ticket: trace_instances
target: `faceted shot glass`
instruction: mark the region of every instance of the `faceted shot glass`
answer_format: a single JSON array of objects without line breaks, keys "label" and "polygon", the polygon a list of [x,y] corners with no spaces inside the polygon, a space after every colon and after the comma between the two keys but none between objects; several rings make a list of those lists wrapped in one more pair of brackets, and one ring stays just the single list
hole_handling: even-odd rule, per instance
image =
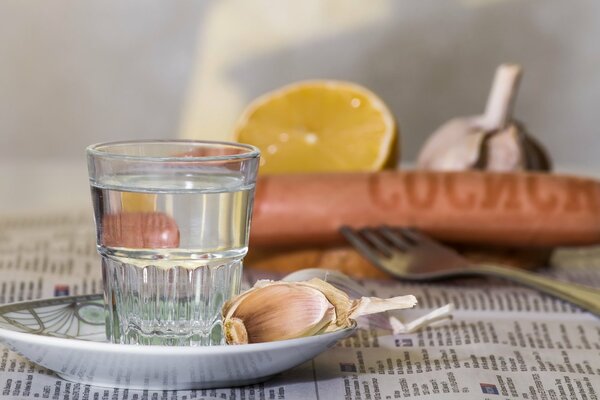
[{"label": "faceted shot glass", "polygon": [[97,236],[97,248],[102,260],[107,337],[111,342],[125,344],[193,346],[222,344],[223,340],[220,311],[224,302],[239,292],[243,258],[246,254],[260,151],[251,146],[235,142],[175,141],[130,141],[96,144],[86,149]]}]

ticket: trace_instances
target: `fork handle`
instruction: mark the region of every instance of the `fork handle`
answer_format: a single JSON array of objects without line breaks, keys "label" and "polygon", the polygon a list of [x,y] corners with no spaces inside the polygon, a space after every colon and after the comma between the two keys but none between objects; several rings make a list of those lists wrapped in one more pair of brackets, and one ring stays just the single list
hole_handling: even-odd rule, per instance
[{"label": "fork handle", "polygon": [[483,264],[471,269],[466,270],[473,274],[489,276],[491,275],[516,282],[569,302],[570,302],[600,317],[600,289],[597,289],[577,284],[560,281],[555,279],[517,269],[510,268],[487,264]]}]

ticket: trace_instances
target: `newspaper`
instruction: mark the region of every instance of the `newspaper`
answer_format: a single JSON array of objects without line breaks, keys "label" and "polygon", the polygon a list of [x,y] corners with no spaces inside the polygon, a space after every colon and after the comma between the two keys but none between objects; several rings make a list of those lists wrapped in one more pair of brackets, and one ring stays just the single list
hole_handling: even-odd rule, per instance
[{"label": "newspaper", "polygon": [[[0,398],[13,399],[45,398],[58,399],[299,399],[304,400],[343,399],[372,400],[405,398],[430,399],[597,399],[600,395],[600,319],[570,305],[522,287],[502,282],[478,279],[438,284],[405,284],[394,281],[359,281],[369,294],[381,297],[412,293],[419,298],[419,307],[394,314],[401,320],[411,319],[448,303],[454,303],[456,310],[451,321],[411,334],[393,335],[363,319],[360,331],[314,359],[261,384],[238,388],[174,391],[148,391],[98,387],[69,382],[58,378],[54,373],[32,363],[4,347],[0,347]],[[83,213],[24,217],[0,217],[0,302],[4,303],[53,296],[101,292],[101,280],[91,215]],[[555,259],[563,266],[547,270],[551,275],[600,287],[600,250],[594,249],[582,255],[576,252],[560,253]],[[247,267],[246,285],[258,278],[258,274]]]}]

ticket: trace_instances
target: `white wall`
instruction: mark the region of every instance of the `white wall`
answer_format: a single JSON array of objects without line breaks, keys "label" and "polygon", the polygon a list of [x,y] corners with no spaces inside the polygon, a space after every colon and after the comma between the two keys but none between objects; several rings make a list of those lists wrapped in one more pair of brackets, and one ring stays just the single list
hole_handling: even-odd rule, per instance
[{"label": "white wall", "polygon": [[[357,81],[380,94],[398,117],[403,136],[403,159],[412,160],[427,134],[450,117],[482,112],[496,64],[508,61],[521,63],[526,68],[515,112],[538,138],[545,142],[559,165],[600,166],[600,2],[589,0],[390,0],[356,1],[322,0],[284,3],[268,0],[156,1],[141,0],[28,2],[19,0],[0,1],[0,158],[78,158],[88,143],[114,139],[174,137],[183,129],[184,135],[200,137],[228,137],[233,120],[243,105],[257,95],[291,81],[322,77]],[[230,30],[222,23],[230,17]]]},{"label": "white wall", "polygon": [[146,0],[125,1],[81,0],[34,1],[2,0],[0,4],[0,157],[39,158],[82,158],[85,146],[94,142],[127,138],[169,137],[177,134],[184,92],[188,81],[202,9],[201,3]]}]

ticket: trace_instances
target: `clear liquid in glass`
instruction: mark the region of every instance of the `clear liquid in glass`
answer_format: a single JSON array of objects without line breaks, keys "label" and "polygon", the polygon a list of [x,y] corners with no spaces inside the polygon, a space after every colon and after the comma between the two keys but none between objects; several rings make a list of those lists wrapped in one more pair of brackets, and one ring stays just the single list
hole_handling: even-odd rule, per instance
[{"label": "clear liquid in glass", "polygon": [[169,174],[119,175],[92,185],[92,194],[97,225],[98,248],[102,257],[105,298],[107,306],[107,336],[112,342],[132,344],[186,345],[215,345],[223,342],[220,312],[223,303],[239,292],[243,258],[247,251],[248,236],[254,186],[244,186],[240,177],[233,174],[190,173],[169,171]]}]

